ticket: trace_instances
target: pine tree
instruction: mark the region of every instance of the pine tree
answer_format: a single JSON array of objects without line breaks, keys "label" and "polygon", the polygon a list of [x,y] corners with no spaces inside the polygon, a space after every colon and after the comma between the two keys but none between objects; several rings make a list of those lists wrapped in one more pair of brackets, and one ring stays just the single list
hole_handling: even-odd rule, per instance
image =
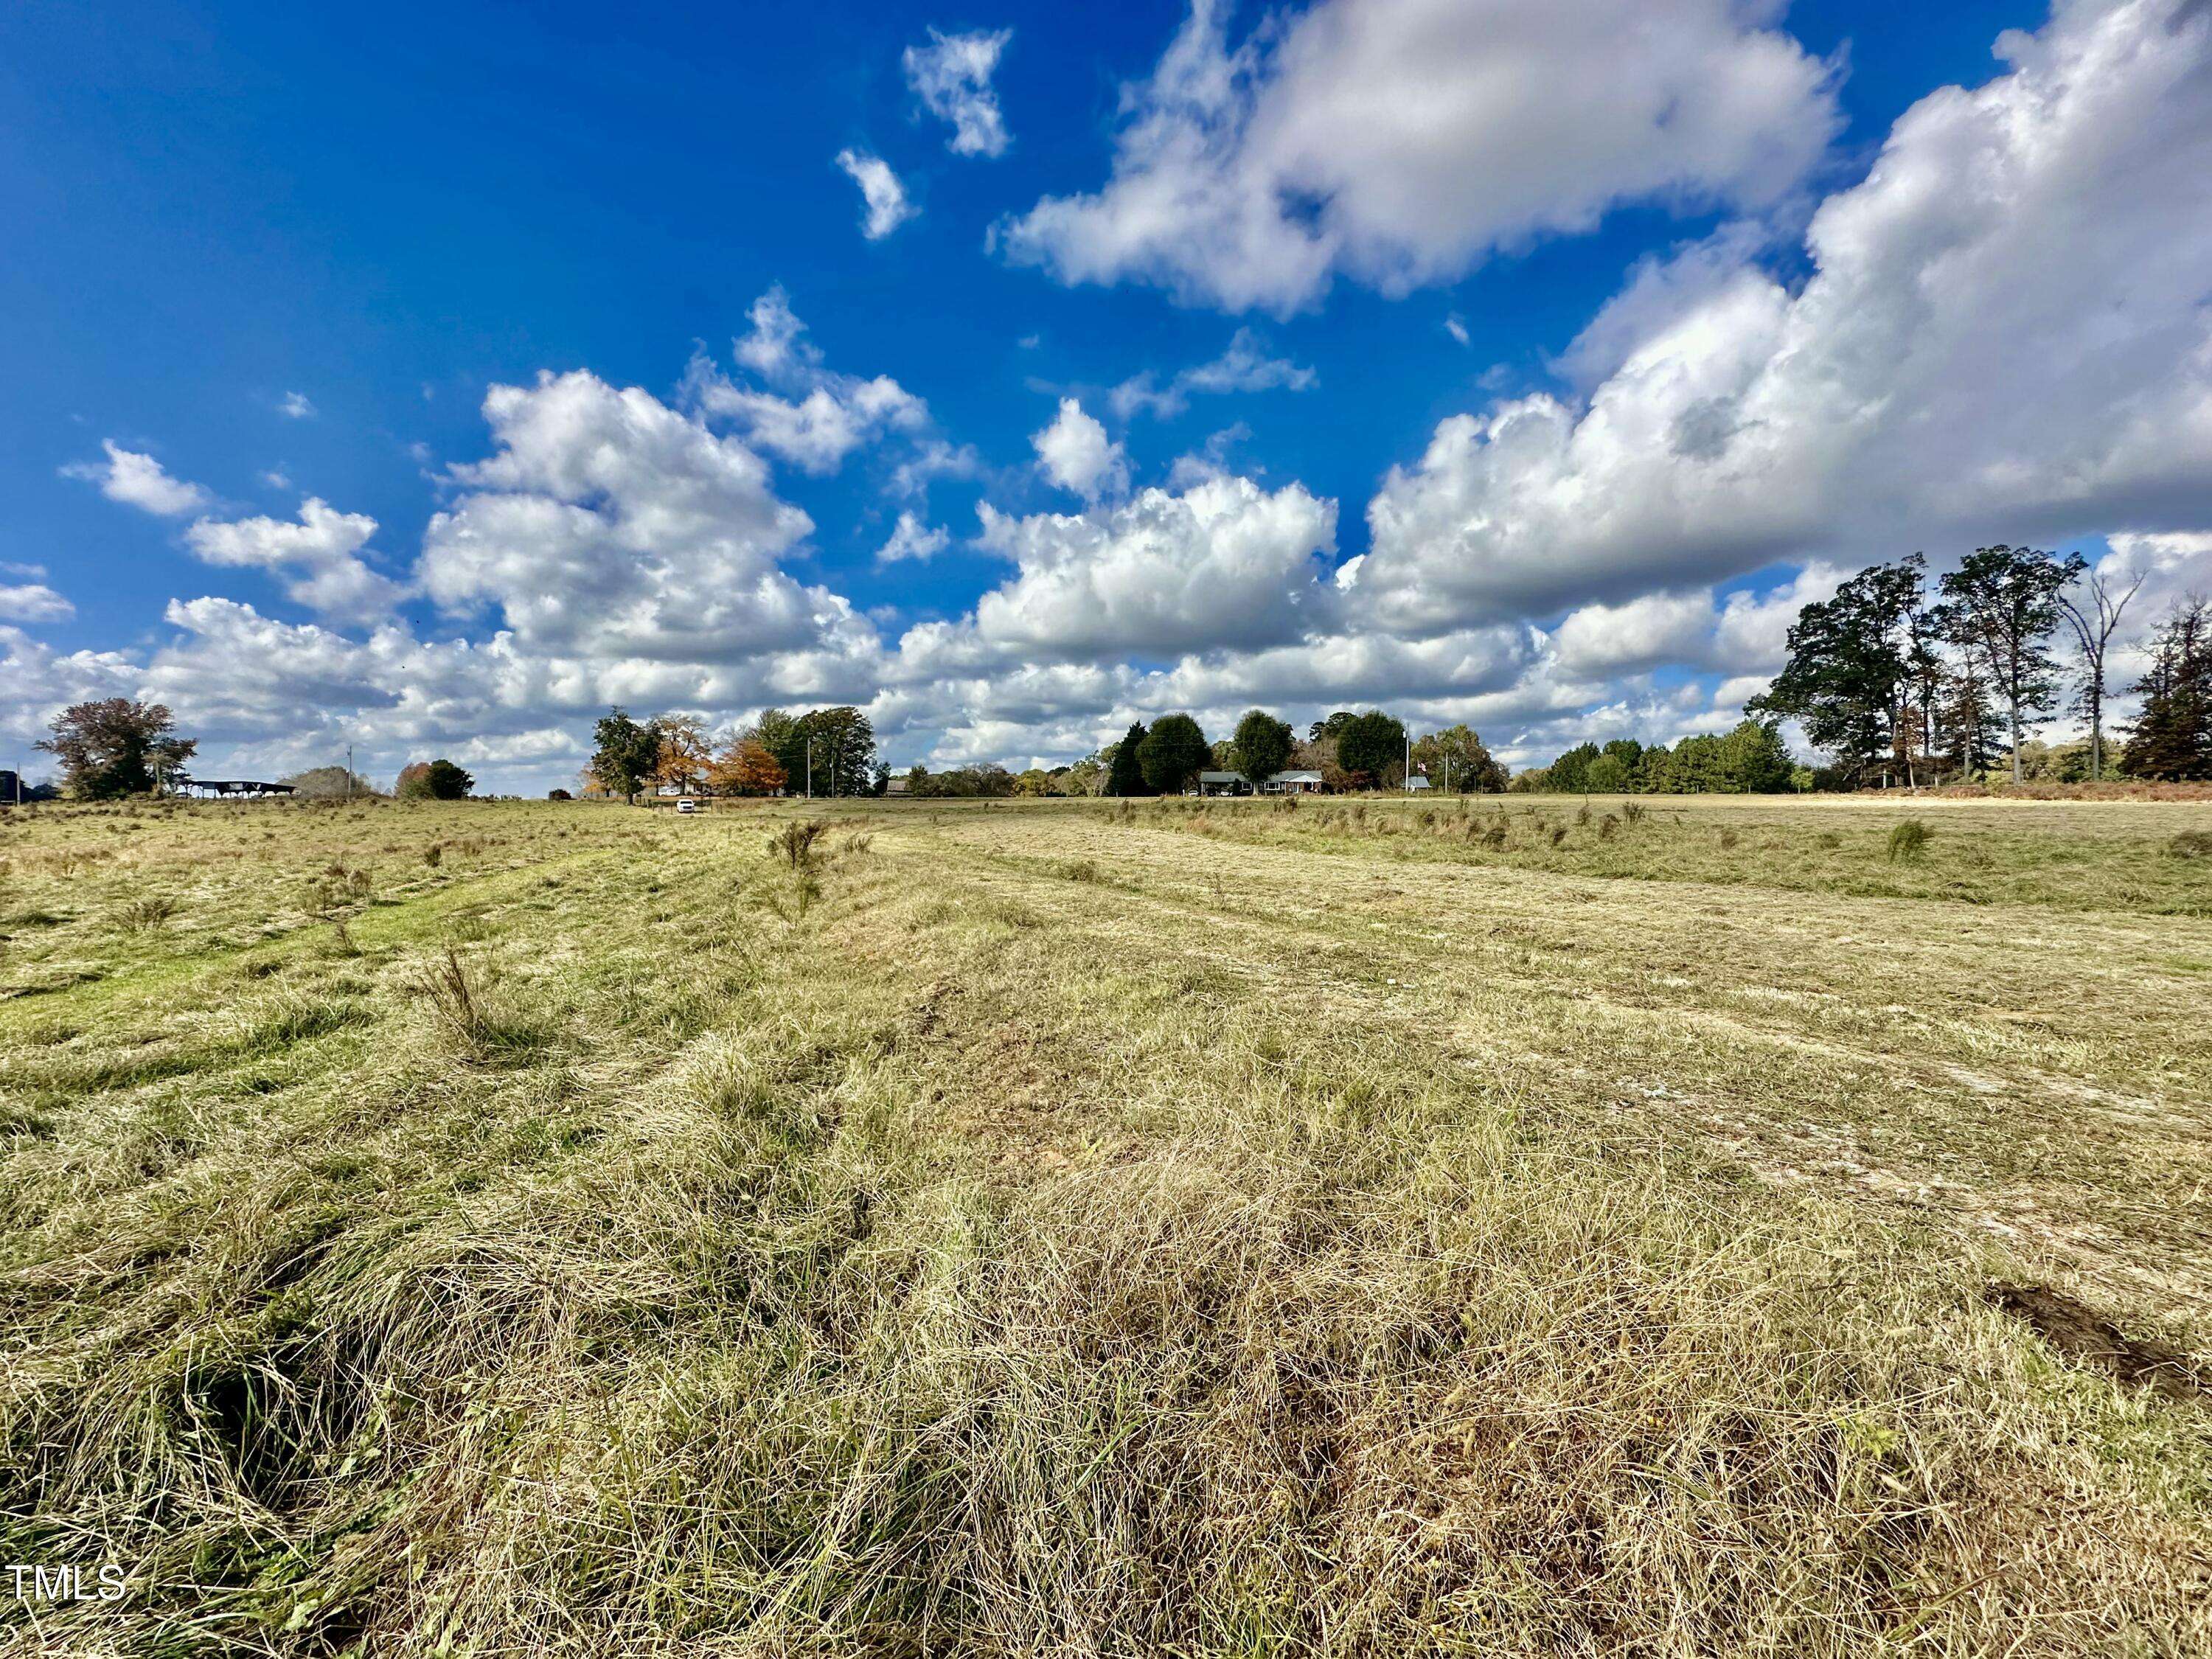
[{"label": "pine tree", "polygon": [[1784,717],[1798,719],[1812,743],[1833,756],[1841,768],[1860,779],[1892,763],[1899,751],[1899,727],[1906,723],[1917,672],[1911,653],[1923,600],[1921,580],[1925,561],[1917,553],[1894,564],[1869,567],[1843,585],[1831,600],[1807,605],[1788,632],[1789,659],[1766,693],[1750,701],[1746,711],[1756,718]]},{"label": "pine tree", "polygon": [[2056,665],[2043,644],[2060,624],[2059,593],[2087,568],[2078,553],[2061,562],[2045,551],[2000,545],[1978,549],[1941,580],[1948,630],[1970,657],[1978,657],[1990,685],[2007,709],[2013,781],[2023,781],[2021,747],[2037,715],[2048,710],[2057,700]]},{"label": "pine tree", "polygon": [[2124,769],[2130,775],[2157,780],[2186,780],[2212,777],[2212,603],[2194,597],[2178,606],[2154,637],[2150,668],[2131,690],[2142,698],[2142,708],[2121,759]]},{"label": "pine tree", "polygon": [[1118,797],[1143,796],[1153,793],[1146,783],[1139,756],[1139,748],[1149,734],[1141,721],[1132,725],[1115,752],[1104,793]]}]

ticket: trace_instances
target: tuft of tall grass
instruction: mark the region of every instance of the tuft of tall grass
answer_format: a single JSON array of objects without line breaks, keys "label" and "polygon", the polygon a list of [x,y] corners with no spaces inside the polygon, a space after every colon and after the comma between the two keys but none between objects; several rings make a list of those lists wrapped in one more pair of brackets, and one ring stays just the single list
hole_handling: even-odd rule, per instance
[{"label": "tuft of tall grass", "polygon": [[1890,862],[1917,862],[1923,859],[1935,833],[1929,824],[1918,818],[1908,818],[1894,826],[1887,840],[1887,855]]},{"label": "tuft of tall grass", "polygon": [[124,932],[135,933],[146,932],[160,927],[175,915],[179,908],[177,901],[167,895],[148,895],[134,901],[117,913],[116,926]]}]

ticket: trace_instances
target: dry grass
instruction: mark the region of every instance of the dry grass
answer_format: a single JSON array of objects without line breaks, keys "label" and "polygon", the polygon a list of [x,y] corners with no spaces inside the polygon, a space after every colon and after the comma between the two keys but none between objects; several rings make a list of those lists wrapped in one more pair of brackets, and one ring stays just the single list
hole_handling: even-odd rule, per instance
[{"label": "dry grass", "polygon": [[[1513,803],[1215,810],[1071,806],[833,811],[799,860],[762,849],[760,818],[552,806],[228,810],[0,819],[0,1109],[7,1346],[0,1514],[7,1559],[122,1561],[126,1601],[5,1616],[51,1651],[809,1654],[2188,1654],[2212,1644],[2212,1431],[2201,1398],[2129,1383],[1992,1302],[1990,1285],[2057,1285],[2160,1353],[2212,1347],[2212,1214],[2198,1171],[2212,1127],[2204,865],[2162,850],[2203,820],[2191,806],[1915,804],[1940,830],[1916,865],[1883,856],[1898,811],[1660,804]],[[284,898],[337,864],[365,881],[313,913]],[[159,928],[114,926],[125,891],[175,901]]]}]

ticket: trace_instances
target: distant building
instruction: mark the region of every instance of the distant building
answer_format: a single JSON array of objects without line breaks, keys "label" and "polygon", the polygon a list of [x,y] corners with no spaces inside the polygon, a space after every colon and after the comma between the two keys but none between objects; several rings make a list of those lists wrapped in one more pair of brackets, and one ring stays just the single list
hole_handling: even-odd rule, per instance
[{"label": "distant building", "polygon": [[200,798],[210,794],[220,797],[242,796],[248,797],[290,796],[295,793],[295,786],[273,781],[198,779],[182,775],[173,775],[168,781],[171,789]]},{"label": "distant building", "polygon": [[13,805],[25,790],[20,774],[14,769],[0,769],[0,805]]},{"label": "distant building", "polygon": [[894,775],[886,781],[884,791],[886,797],[904,797],[910,794],[911,779],[902,775]]},{"label": "distant building", "polygon": [[1424,776],[1410,775],[1406,779],[1404,787],[1408,791],[1426,791],[1431,787],[1430,780]]},{"label": "distant building", "polygon": [[[1322,787],[1322,775],[1318,770],[1286,770],[1272,775],[1261,781],[1258,793],[1268,794],[1319,793]],[[1246,795],[1255,793],[1247,777],[1240,772],[1220,770],[1203,770],[1199,774],[1198,793],[1206,796]]]}]

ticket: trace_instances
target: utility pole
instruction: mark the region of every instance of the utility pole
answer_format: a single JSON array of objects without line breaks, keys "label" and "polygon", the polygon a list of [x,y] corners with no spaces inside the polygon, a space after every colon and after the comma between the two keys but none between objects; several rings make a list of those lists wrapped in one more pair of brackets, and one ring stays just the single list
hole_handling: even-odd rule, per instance
[{"label": "utility pole", "polygon": [[353,781],[354,778],[353,760],[353,745],[349,742],[346,748],[346,787],[345,797],[349,804],[353,797]]},{"label": "utility pole", "polygon": [[811,790],[811,741],[810,733],[806,740],[806,797],[810,801],[812,798]]}]

